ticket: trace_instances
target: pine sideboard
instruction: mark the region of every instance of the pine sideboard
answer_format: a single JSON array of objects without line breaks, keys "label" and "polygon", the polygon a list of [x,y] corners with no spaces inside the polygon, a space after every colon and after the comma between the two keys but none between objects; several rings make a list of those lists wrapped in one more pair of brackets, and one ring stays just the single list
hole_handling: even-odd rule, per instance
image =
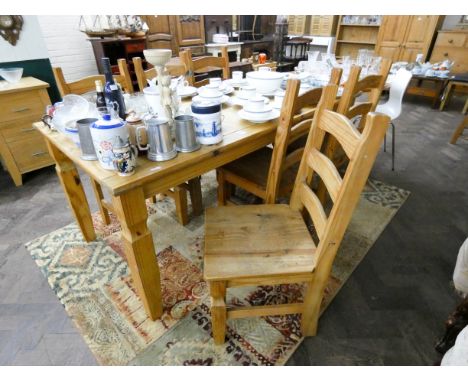
[{"label": "pine sideboard", "polygon": [[4,166],[11,176],[16,186],[22,186],[22,174],[53,164],[53,160],[50,156],[44,138],[33,128],[32,123],[40,120],[45,111],[47,105],[51,104],[47,91],[49,84],[32,77],[25,77],[15,84],[9,84],[4,81],[0,81],[0,155]]}]

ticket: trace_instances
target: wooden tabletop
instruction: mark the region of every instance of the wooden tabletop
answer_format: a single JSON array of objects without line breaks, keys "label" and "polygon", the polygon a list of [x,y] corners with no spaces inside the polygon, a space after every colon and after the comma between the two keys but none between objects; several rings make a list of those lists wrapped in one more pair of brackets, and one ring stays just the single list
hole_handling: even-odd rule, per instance
[{"label": "wooden tabletop", "polygon": [[[114,195],[118,195],[131,189],[150,183],[157,183],[157,188],[163,190],[181,183],[178,179],[170,179],[173,173],[191,174],[193,178],[226,163],[226,156],[231,151],[242,150],[252,141],[261,141],[264,145],[273,142],[278,120],[260,124],[255,124],[241,119],[238,115],[239,106],[223,106],[222,114],[224,119],[222,123],[223,141],[215,145],[202,145],[200,150],[189,153],[178,153],[176,158],[162,162],[149,161],[145,155],[139,155],[136,171],[134,175],[127,177],[120,177],[116,172],[103,169],[97,161],[85,161],[80,158],[81,151],[65,134],[51,130],[41,122],[37,122],[32,125],[61,151],[67,155],[70,159]],[[215,167],[217,157],[223,158],[219,165]],[[234,156],[231,160],[237,159]]]}]

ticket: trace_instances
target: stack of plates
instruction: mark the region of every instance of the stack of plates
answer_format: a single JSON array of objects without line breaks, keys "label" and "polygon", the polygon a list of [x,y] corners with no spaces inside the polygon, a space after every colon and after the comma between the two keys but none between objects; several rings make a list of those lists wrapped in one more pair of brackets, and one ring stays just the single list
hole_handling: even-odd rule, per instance
[{"label": "stack of plates", "polygon": [[280,114],[279,110],[273,109],[270,105],[265,105],[262,111],[246,109],[246,107],[239,111],[239,115],[241,119],[247,120],[254,123],[262,123],[278,118]]}]

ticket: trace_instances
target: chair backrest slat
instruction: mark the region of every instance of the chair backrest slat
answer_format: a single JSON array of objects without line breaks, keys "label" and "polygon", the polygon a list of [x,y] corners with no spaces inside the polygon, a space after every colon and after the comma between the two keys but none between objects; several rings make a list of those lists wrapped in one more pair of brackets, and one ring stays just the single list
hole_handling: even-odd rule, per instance
[{"label": "chair backrest slat", "polygon": [[348,123],[347,117],[337,113],[330,113],[324,112],[321,118],[322,123],[321,128],[333,136],[338,141],[345,152],[349,159],[352,159],[355,150],[358,142],[360,138],[360,134],[357,130],[352,124]]},{"label": "chair backrest slat", "polygon": [[124,87],[127,93],[134,93],[134,89],[132,80],[129,71],[127,61],[124,59],[118,59],[117,62],[119,70],[120,75],[122,78],[122,82],[124,83],[123,87]]},{"label": "chair backrest slat", "polygon": [[[389,117],[372,112],[368,116],[365,128],[362,133],[358,132],[349,119],[333,111],[337,89],[336,85],[327,85],[324,90],[321,100],[312,123],[291,198],[290,205],[292,209],[300,211],[305,208],[309,213],[315,228],[319,241],[317,248],[317,262],[329,270],[358,201],[376,157],[379,148],[389,123]],[[333,136],[344,148],[345,152],[349,154],[350,160],[342,179],[330,158],[322,153],[326,134]],[[320,177],[331,197],[333,205],[327,218],[322,201],[309,185],[314,173]]]},{"label": "chair backrest slat", "polygon": [[343,181],[338,171],[332,161],[318,150],[313,147],[308,156],[307,161],[308,165],[317,173],[324,182],[333,202],[335,202],[337,198],[342,185]]},{"label": "chair backrest slat", "polygon": [[319,199],[315,193],[314,193],[304,180],[299,186],[299,193],[300,199],[302,203],[309,213],[313,221],[315,229],[320,240],[323,236],[326,228],[327,222],[327,216],[321,203]]}]

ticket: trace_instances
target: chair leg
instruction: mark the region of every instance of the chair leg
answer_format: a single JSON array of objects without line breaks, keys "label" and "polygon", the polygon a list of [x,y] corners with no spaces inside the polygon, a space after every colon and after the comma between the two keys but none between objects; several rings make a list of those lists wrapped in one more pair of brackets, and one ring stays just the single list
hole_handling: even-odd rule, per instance
[{"label": "chair leg", "polygon": [[226,317],[227,313],[225,300],[226,294],[226,286],[225,282],[210,282],[209,284],[211,300],[211,312],[212,328],[213,338],[216,345],[224,344],[225,340],[226,326]]},{"label": "chair leg", "polygon": [[184,188],[177,186],[175,187],[174,188],[174,199],[176,207],[176,213],[180,224],[184,226],[188,223],[188,219],[187,196],[187,192]]},{"label": "chair leg", "polygon": [[382,151],[386,152],[386,133],[384,136],[384,150]]},{"label": "chair leg", "polygon": [[230,193],[231,189],[230,185],[225,179],[224,173],[223,171],[218,169],[217,172],[217,178],[218,186],[217,190],[218,202],[218,206],[225,206],[230,198]]},{"label": "chair leg", "polygon": [[309,336],[315,336],[317,332],[318,323],[320,312],[321,303],[323,295],[323,291],[314,279],[307,283],[307,289],[304,298],[304,311],[302,314],[301,327],[302,335],[306,337]]},{"label": "chair leg", "polygon": [[395,126],[393,122],[391,122],[392,130],[392,171],[394,171],[395,155]]},{"label": "chair leg", "polygon": [[465,116],[463,120],[462,120],[460,124],[454,132],[451,138],[450,143],[455,145],[458,139],[462,134],[464,130],[468,125],[468,116]]},{"label": "chair leg", "polygon": [[157,199],[156,195],[154,195],[151,197],[151,201],[155,204],[157,203]]},{"label": "chair leg", "polygon": [[468,97],[465,103],[464,107],[462,111],[463,114],[466,114],[468,111]]},{"label": "chair leg", "polygon": [[451,96],[453,84],[454,83],[450,82],[447,87],[443,94],[442,99],[442,101],[439,108],[439,111],[443,111],[443,110],[445,107]]},{"label": "chair leg", "polygon": [[93,179],[91,179],[91,183],[97,200],[98,205],[101,215],[103,222],[107,225],[109,225],[111,221],[110,218],[108,210],[105,208],[101,201],[104,199],[102,189],[99,183],[98,183]]},{"label": "chair leg", "polygon": [[202,214],[203,210],[202,194],[201,189],[201,185],[200,181],[201,177],[197,177],[188,181],[190,197],[191,199],[193,214],[194,216],[198,216]]}]

